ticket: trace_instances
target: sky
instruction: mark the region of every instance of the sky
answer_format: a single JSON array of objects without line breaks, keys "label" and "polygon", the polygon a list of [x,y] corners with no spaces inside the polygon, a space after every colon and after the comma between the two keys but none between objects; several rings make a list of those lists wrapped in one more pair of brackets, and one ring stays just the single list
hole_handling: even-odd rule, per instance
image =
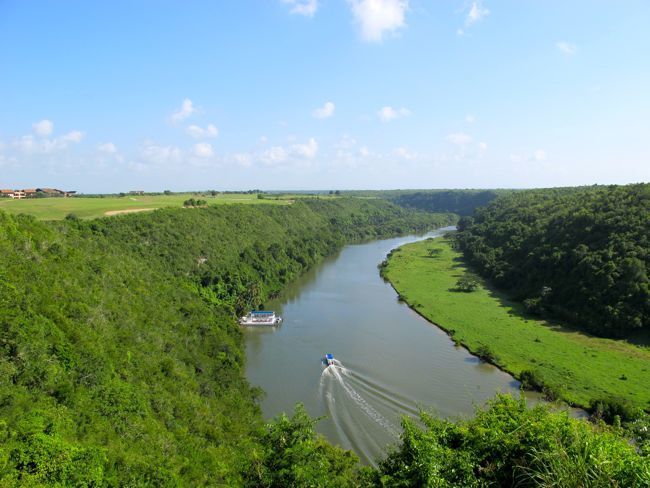
[{"label": "sky", "polygon": [[650,1],[580,0],[398,0],[76,1],[0,0],[0,188],[54,187],[88,193],[140,190],[296,190],[430,188],[518,188],[650,182]]}]

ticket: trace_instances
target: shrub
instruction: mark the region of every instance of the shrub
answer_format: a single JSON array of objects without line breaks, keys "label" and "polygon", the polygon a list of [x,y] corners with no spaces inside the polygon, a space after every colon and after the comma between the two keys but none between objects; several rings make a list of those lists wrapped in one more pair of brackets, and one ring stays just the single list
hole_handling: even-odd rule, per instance
[{"label": "shrub", "polygon": [[471,273],[467,272],[456,282],[454,290],[460,292],[466,292],[466,293],[475,291],[479,286],[479,281],[477,277]]},{"label": "shrub", "polygon": [[625,422],[637,420],[642,416],[642,412],[640,408],[635,406],[625,399],[618,397],[605,397],[593,401],[590,408],[593,418],[601,419],[610,424],[614,422],[616,417]]},{"label": "shrub", "polygon": [[544,386],[544,382],[539,371],[535,370],[525,370],[520,373],[519,377],[521,384],[524,389],[542,391]]},{"label": "shrub", "polygon": [[492,363],[496,363],[497,359],[498,359],[495,353],[491,349],[488,345],[482,344],[477,347],[474,353],[477,357],[483,361]]}]

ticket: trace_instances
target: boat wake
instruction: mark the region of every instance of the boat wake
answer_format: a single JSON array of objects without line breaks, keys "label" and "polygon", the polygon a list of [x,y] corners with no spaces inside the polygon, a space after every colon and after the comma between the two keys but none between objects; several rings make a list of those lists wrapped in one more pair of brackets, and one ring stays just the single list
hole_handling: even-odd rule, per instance
[{"label": "boat wake", "polygon": [[366,461],[374,465],[376,459],[385,455],[387,446],[395,443],[399,437],[399,420],[402,415],[417,415],[417,410],[402,397],[393,395],[388,390],[346,367],[337,360],[334,361],[322,371],[320,382],[320,392],[328,417],[333,423],[342,445],[355,450]]}]

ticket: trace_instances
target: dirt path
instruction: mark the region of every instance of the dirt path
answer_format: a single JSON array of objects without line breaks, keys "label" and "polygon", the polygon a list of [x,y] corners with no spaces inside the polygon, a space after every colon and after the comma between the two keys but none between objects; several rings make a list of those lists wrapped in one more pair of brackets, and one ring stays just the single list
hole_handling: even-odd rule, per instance
[{"label": "dirt path", "polygon": [[122,214],[133,213],[149,211],[157,210],[157,208],[133,208],[135,209],[114,210],[105,212],[104,215],[109,216],[119,215]]}]

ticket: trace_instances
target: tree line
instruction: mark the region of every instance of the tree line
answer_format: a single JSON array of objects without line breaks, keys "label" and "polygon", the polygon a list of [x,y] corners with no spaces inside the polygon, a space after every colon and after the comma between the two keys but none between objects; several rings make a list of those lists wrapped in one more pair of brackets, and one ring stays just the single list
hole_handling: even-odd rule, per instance
[{"label": "tree line", "polygon": [[521,191],[503,195],[486,206],[477,210],[474,216],[460,219],[456,241],[474,268],[498,287],[509,291],[533,313],[555,316],[595,334],[611,337],[627,337],[650,329],[650,280],[648,276],[650,265],[650,183],[624,186],[607,186]]}]

